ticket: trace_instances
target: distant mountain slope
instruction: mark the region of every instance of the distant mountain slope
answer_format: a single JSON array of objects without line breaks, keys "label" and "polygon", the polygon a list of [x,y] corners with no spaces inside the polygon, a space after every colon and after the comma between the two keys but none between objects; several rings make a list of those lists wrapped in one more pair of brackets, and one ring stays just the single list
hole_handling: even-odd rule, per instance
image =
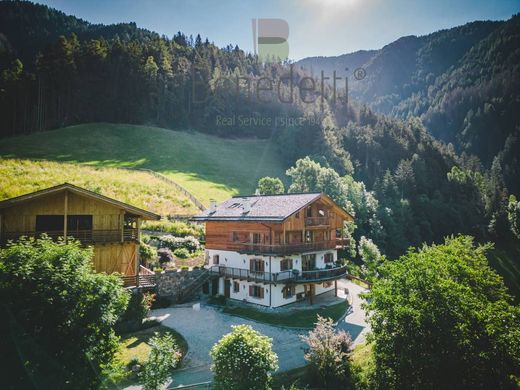
[{"label": "distant mountain slope", "polygon": [[[349,92],[353,98],[367,104],[372,108],[383,113],[388,113],[402,100],[430,85],[441,74],[460,60],[468,50],[495,30],[505,22],[478,21],[450,29],[440,31],[424,36],[411,36],[403,37],[385,46],[381,50],[361,51],[335,57],[312,57],[303,59],[295,63],[318,76],[321,70],[326,70],[329,74],[334,70],[345,73],[345,68],[350,68],[347,73],[350,77]],[[352,72],[359,67],[363,67],[366,72],[366,77],[359,81],[352,77]]]},{"label": "distant mountain slope", "polygon": [[[454,144],[458,151],[476,155],[489,168],[495,158],[504,172],[508,188],[514,193],[520,193],[520,183],[517,178],[520,174],[520,119],[520,31],[520,14],[504,22],[481,21],[419,37],[403,37],[375,52],[361,66],[366,70],[366,77],[359,81],[350,76],[349,91],[351,97],[367,105],[373,110],[405,119],[411,116],[418,116],[435,138]],[[352,64],[354,58],[360,62],[358,53],[337,57],[315,57],[298,62],[317,74],[321,66],[329,72],[334,67],[341,68]]]},{"label": "distant mountain slope", "polygon": [[148,168],[171,177],[191,192],[207,206],[211,198],[221,201],[235,194],[249,194],[254,193],[258,179],[266,175],[284,177],[285,166],[281,156],[274,142],[270,140],[240,139],[224,139],[193,132],[180,132],[152,127],[125,125],[99,124],[86,124],[37,133],[26,136],[3,139],[0,145],[0,158],[35,158],[55,161],[77,163],[98,167]]}]

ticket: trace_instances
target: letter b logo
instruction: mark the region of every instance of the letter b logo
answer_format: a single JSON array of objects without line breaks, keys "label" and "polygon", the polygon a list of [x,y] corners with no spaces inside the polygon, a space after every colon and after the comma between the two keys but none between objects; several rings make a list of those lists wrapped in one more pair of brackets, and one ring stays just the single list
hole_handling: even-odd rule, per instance
[{"label": "letter b logo", "polygon": [[252,26],[255,52],[261,62],[276,62],[288,59],[289,51],[289,46],[287,41],[289,34],[289,27],[287,21],[282,19],[268,18],[263,18],[261,19],[252,19]]}]

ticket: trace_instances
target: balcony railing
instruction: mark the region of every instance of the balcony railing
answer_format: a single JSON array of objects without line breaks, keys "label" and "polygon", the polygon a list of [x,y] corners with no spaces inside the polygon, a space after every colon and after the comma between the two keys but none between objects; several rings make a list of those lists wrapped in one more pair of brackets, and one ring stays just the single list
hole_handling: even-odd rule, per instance
[{"label": "balcony railing", "polygon": [[246,253],[257,254],[287,255],[312,251],[321,250],[334,249],[336,246],[336,241],[332,240],[324,241],[301,243],[273,244],[265,244],[243,243],[238,243],[238,251]]},{"label": "balcony railing", "polygon": [[305,220],[305,225],[308,226],[326,226],[330,225],[329,218],[325,216],[320,216],[318,217],[306,217]]},{"label": "balcony railing", "polygon": [[[102,243],[121,242],[122,240],[126,242],[134,241],[138,240],[138,229],[124,229],[123,231],[114,229],[112,230],[76,230],[67,232],[67,237],[73,237],[78,240],[83,244]],[[44,232],[28,231],[22,232],[2,232],[1,242],[4,243],[10,240],[16,240],[23,236],[28,237],[40,237]],[[64,233],[63,231],[48,231],[44,233],[53,240],[63,237]]]},{"label": "balcony railing", "polygon": [[319,282],[330,280],[338,279],[346,275],[346,266],[307,271],[289,270],[277,273],[261,272],[255,272],[245,269],[215,265],[210,268],[211,272],[220,276],[228,278],[266,283],[296,283]]}]

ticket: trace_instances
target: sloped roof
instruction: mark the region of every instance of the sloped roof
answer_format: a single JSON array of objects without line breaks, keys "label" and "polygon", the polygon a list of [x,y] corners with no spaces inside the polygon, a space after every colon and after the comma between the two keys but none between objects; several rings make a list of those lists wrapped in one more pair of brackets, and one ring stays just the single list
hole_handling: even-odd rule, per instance
[{"label": "sloped roof", "polygon": [[37,191],[16,197],[0,201],[0,209],[7,208],[39,197],[57,193],[66,190],[76,194],[92,198],[121,208],[144,219],[159,220],[160,216],[152,212],[141,209],[111,198],[105,196],[68,183],[65,183]]},{"label": "sloped roof", "polygon": [[[281,222],[302,208],[320,198],[325,197],[333,203],[327,196],[321,193],[302,193],[296,194],[240,196],[234,197],[225,201],[216,207],[216,211],[212,212],[210,207],[203,212],[192,219],[196,221],[252,221]],[[244,212],[244,207],[248,202],[250,206],[250,212]]]}]

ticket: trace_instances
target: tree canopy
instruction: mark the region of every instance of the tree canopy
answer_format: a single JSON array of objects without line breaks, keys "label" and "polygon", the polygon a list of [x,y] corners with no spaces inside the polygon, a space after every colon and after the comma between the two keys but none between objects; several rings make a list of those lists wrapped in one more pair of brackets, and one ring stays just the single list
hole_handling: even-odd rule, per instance
[{"label": "tree canopy", "polygon": [[112,328],[128,303],[129,295],[118,276],[95,273],[92,268],[92,248],[82,248],[78,242],[54,242],[46,238],[36,240],[24,239],[0,250],[0,294],[2,298],[3,316],[11,339],[18,354],[13,352],[9,359],[19,359],[19,365],[23,366],[27,376],[41,387],[50,388],[97,388],[104,378],[104,374],[111,369],[115,353],[118,349],[118,340]]},{"label": "tree canopy", "polygon": [[386,262],[380,269],[381,279],[375,280],[371,291],[367,294],[369,318],[373,334],[375,367],[372,380],[376,388],[395,389],[410,388],[433,389],[508,389],[520,375],[520,308],[513,305],[501,278],[488,266],[486,255],[489,245],[475,245],[470,236],[460,236],[455,238],[447,238],[444,244],[425,246],[418,250],[412,250],[397,260]]}]

